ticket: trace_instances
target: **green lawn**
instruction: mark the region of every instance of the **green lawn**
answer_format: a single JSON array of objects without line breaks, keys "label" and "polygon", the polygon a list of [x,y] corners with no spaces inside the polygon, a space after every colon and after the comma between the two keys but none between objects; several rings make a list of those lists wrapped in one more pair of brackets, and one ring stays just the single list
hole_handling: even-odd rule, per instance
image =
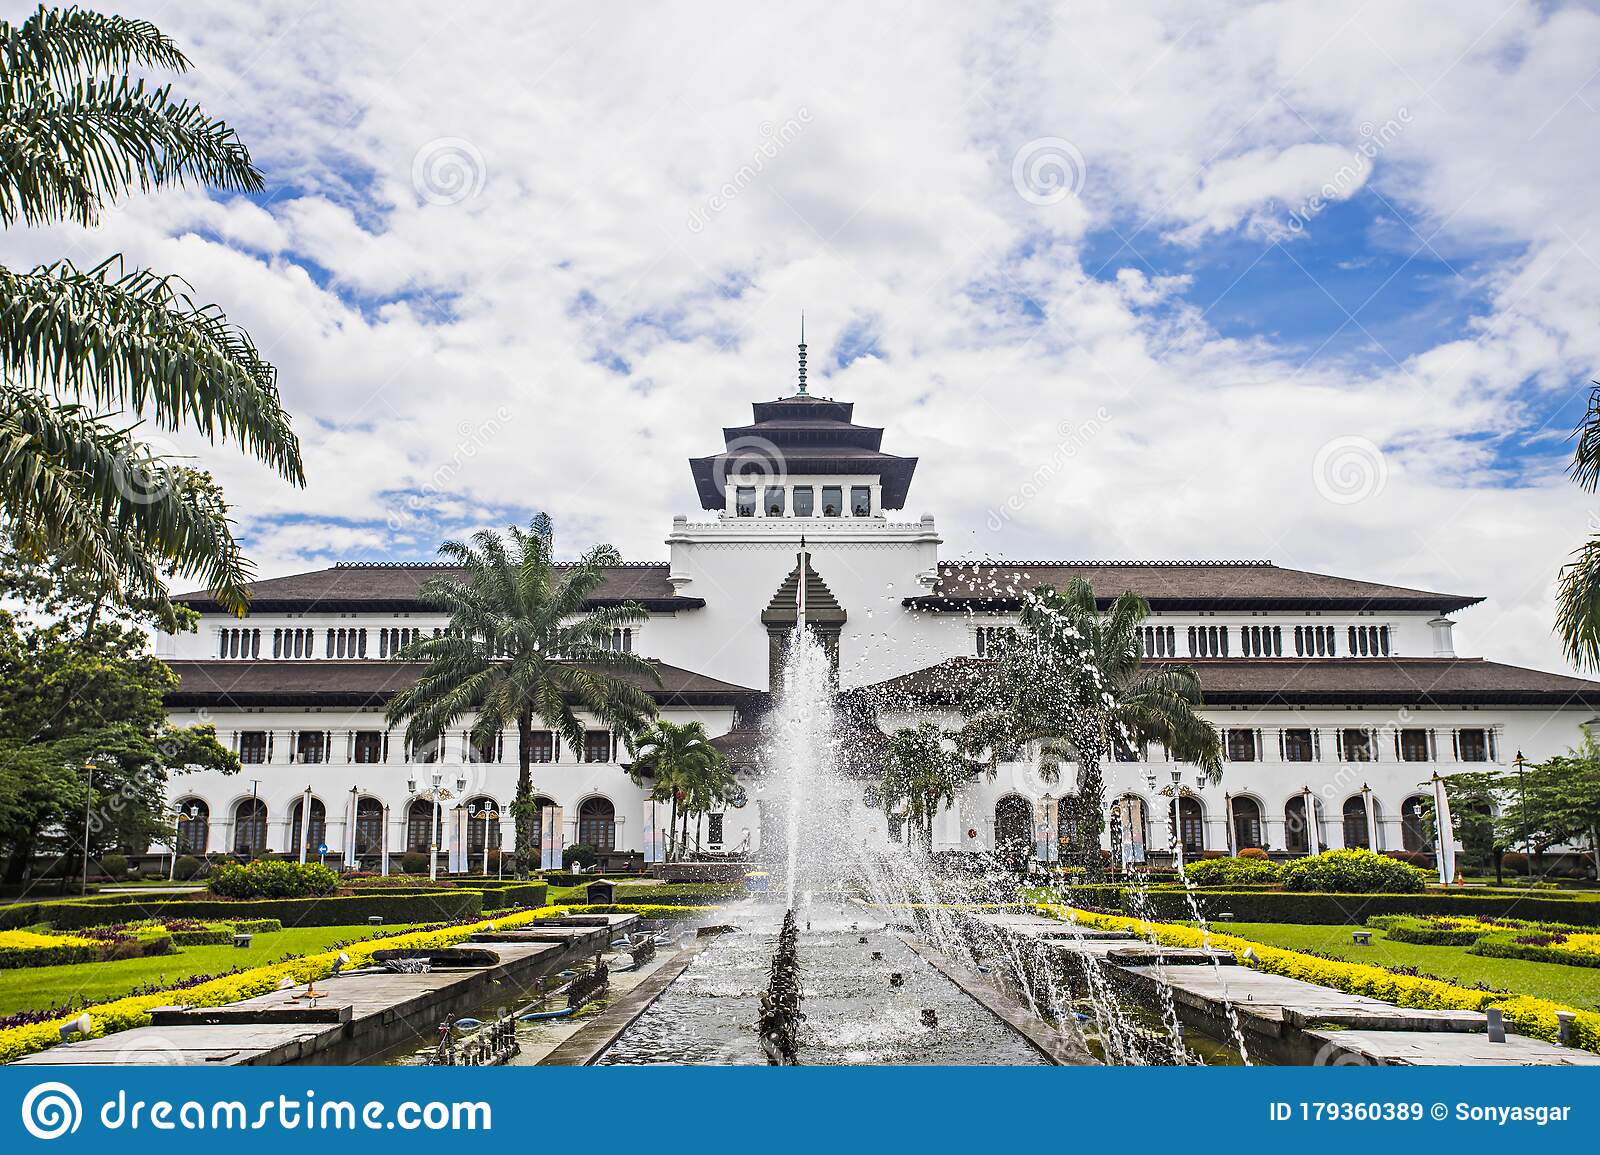
[{"label": "green lawn", "polygon": [[227,945],[182,947],[174,954],[116,961],[0,970],[0,1015],[63,1004],[70,998],[101,1001],[127,994],[134,987],[154,983],[169,983],[195,974],[210,974],[273,963],[288,955],[305,955],[328,949],[335,943],[368,938],[373,934],[404,929],[403,924],[375,927],[364,925],[300,928],[256,934],[249,949]]},{"label": "green lawn", "polygon": [[1350,925],[1242,923],[1212,923],[1212,930],[1287,949],[1311,950],[1345,960],[1387,967],[1413,967],[1426,974],[1468,986],[1481,982],[1495,988],[1543,997],[1584,1009],[1600,1009],[1600,969],[1530,961],[1484,958],[1469,954],[1465,946],[1429,946],[1389,941],[1384,931],[1373,929],[1371,943],[1365,947],[1353,944]]}]

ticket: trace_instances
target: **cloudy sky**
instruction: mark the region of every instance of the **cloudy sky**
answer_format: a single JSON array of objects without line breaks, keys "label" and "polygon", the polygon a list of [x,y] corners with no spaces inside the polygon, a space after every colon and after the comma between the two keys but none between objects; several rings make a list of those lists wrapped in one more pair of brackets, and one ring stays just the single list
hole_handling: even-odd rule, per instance
[{"label": "cloudy sky", "polygon": [[276,365],[307,454],[308,489],[295,491],[223,449],[185,445],[224,480],[260,571],[281,574],[345,559],[426,559],[441,537],[549,511],[568,550],[609,539],[631,559],[660,559],[671,514],[697,512],[685,458],[718,451],[720,426],[746,421],[749,402],[792,392],[799,312],[806,312],[814,392],[856,401],[858,421],[887,427],[885,449],[922,458],[906,515],[936,514],[949,558],[1245,558],[1488,597],[1460,618],[1461,650],[1557,670],[1564,665],[1550,632],[1553,574],[1599,519],[1596,502],[1563,480],[1569,434],[1600,364],[1600,16],[1587,6],[1441,0],[1435,3],[844,5],[185,4],[156,0],[117,9],[157,21],[195,61],[178,86],[238,128],[267,176],[267,193],[248,199],[181,190],[129,200],[95,230],[8,231],[0,260],[95,262],[112,253],[181,276],[248,330]]}]

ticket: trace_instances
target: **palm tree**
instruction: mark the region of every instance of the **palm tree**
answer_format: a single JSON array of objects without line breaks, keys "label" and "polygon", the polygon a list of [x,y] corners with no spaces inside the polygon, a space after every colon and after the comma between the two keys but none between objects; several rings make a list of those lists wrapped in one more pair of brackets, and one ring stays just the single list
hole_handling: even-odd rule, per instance
[{"label": "palm tree", "polygon": [[636,752],[628,771],[635,784],[643,787],[646,776],[652,779],[650,799],[654,801],[670,801],[668,859],[674,859],[680,854],[677,829],[680,798],[685,801],[684,816],[686,830],[691,800],[703,797],[725,779],[728,785],[719,797],[726,797],[732,788],[732,776],[721,753],[712,745],[701,722],[681,724],[658,720],[637,736],[630,747]]},{"label": "palm tree", "polygon": [[881,783],[882,800],[886,811],[904,803],[922,849],[931,851],[934,821],[941,806],[953,806],[958,789],[972,776],[972,767],[959,753],[956,734],[948,733],[935,723],[923,722],[916,726],[898,729],[888,740]]},{"label": "palm tree", "polygon": [[533,859],[534,799],[530,760],[535,720],[564,736],[574,749],[582,749],[586,726],[579,709],[628,737],[655,716],[655,702],[641,683],[660,681],[653,663],[635,654],[606,648],[613,629],[641,622],[647,613],[633,601],[586,609],[617,554],[610,546],[595,546],[578,563],[559,567],[553,562],[550,520],[540,514],[527,529],[510,527],[509,543],[493,530],[478,531],[469,542],[448,541],[439,548],[440,555],[462,567],[462,576],[430,579],[419,591],[422,601],[449,614],[450,624],[440,636],[412,641],[396,657],[428,664],[417,681],[391,698],[386,715],[391,726],[405,719],[408,742],[433,741],[459,719],[475,714],[470,736],[475,744],[488,743],[512,723],[518,732],[518,777],[514,807],[516,872],[526,877]]},{"label": "palm tree", "polygon": [[[1600,669],[1600,534],[1592,534],[1561,571],[1558,579],[1556,632],[1570,661],[1577,667],[1593,670]],[[1600,384],[1591,393],[1586,414],[1573,433],[1577,442],[1568,472],[1573,481],[1586,492],[1594,493],[1600,485]]]},{"label": "palm tree", "polygon": [[1040,775],[1050,782],[1059,777],[1059,758],[1075,759],[1078,769],[1075,815],[1080,836],[1074,845],[1074,857],[1096,874],[1100,868],[1099,837],[1104,821],[1103,763],[1119,751],[1128,752],[1149,740],[1160,740],[1175,759],[1194,763],[1216,782],[1221,776],[1221,743],[1216,729],[1197,712],[1202,700],[1197,673],[1187,665],[1143,663],[1142,626],[1150,611],[1144,598],[1124,592],[1102,613],[1090,584],[1079,577],[1061,592],[1045,587],[1024,596],[1018,635],[1001,649],[996,676],[981,683],[962,732],[964,750],[986,754],[990,772],[1025,745],[1037,743],[1041,751]]},{"label": "palm tree", "polygon": [[[278,396],[275,370],[215,305],[195,303],[187,284],[112,259],[84,270],[65,260],[23,271],[0,267],[0,512],[15,545],[37,556],[50,555],[100,581],[112,600],[147,599],[165,607],[165,573],[202,579],[234,612],[243,612],[251,569],[233,538],[226,506],[203,473],[154,453],[138,434],[145,421],[165,430],[192,429],[212,440],[229,439],[297,485],[304,485],[300,448]],[[173,42],[149,22],[79,10],[41,8],[19,24],[0,20],[0,225],[97,224],[107,205],[132,192],[193,183],[233,192],[258,192],[263,180],[233,130],[192,103],[125,73],[134,66],[183,73],[190,63]]]}]

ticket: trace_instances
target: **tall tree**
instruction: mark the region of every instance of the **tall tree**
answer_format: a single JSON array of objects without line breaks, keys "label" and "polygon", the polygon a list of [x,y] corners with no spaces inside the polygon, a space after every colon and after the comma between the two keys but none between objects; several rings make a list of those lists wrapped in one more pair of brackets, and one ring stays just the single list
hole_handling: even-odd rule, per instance
[{"label": "tall tree", "polygon": [[486,744],[509,725],[518,732],[518,780],[513,807],[518,875],[529,873],[538,849],[533,845],[534,799],[531,769],[531,741],[535,720],[564,736],[574,749],[581,749],[587,727],[581,711],[627,738],[655,716],[655,702],[645,686],[660,681],[653,662],[609,646],[612,630],[642,622],[647,613],[633,601],[590,607],[590,601],[618,556],[612,546],[596,546],[575,564],[558,566],[552,557],[553,542],[550,521],[541,514],[527,529],[511,526],[508,540],[492,530],[478,531],[468,542],[448,541],[438,553],[464,570],[462,576],[434,578],[420,588],[421,601],[449,615],[450,625],[440,636],[415,640],[396,656],[427,664],[418,680],[392,698],[387,711],[389,724],[407,723],[407,741],[431,741],[471,714],[473,742]]},{"label": "tall tree", "polygon": [[631,745],[634,756],[628,770],[635,784],[643,786],[649,778],[650,800],[670,802],[668,859],[680,856],[683,847],[678,834],[679,802],[684,802],[684,822],[688,817],[690,807],[711,793],[724,800],[735,786],[733,775],[721,753],[712,745],[701,722],[679,724],[659,719],[635,737]]},{"label": "tall tree", "polygon": [[172,777],[195,768],[236,773],[238,757],[217,742],[214,726],[174,727],[167,720],[162,696],[177,684],[174,674],[151,654],[142,624],[167,621],[133,613],[100,614],[93,594],[76,583],[74,573],[10,553],[0,553],[0,593],[11,608],[0,612],[0,847],[5,855],[5,881],[19,883],[40,859],[53,860],[62,879],[77,877],[85,842],[92,857],[111,850],[143,852],[152,841],[169,842],[174,822],[165,801]]},{"label": "tall tree", "polygon": [[901,728],[888,738],[880,789],[886,812],[903,804],[920,850],[931,850],[935,820],[940,809],[954,804],[959,789],[972,777],[973,767],[959,752],[959,734],[946,731],[935,723],[924,721],[913,727]]},{"label": "tall tree", "polygon": [[[166,430],[192,429],[212,440],[229,439],[295,484],[304,485],[300,448],[277,392],[275,370],[215,304],[197,304],[184,281],[123,264],[116,256],[87,270],[65,260],[24,271],[0,268],[0,513],[9,539],[38,556],[50,555],[93,576],[111,600],[164,599],[168,573],[204,581],[230,609],[243,613],[251,568],[234,539],[226,505],[210,481],[183,462],[156,454],[139,434],[145,422]],[[184,73],[190,62],[170,39],[148,21],[42,6],[22,23],[0,21],[0,227],[98,223],[108,204],[133,192],[194,183],[236,193],[260,191],[263,179],[234,130],[196,105],[129,73],[134,68]]]},{"label": "tall tree", "polygon": [[1521,774],[1507,774],[1499,781],[1500,817],[1498,827],[1502,843],[1513,849],[1531,845],[1537,855],[1556,845],[1589,846],[1596,868],[1600,870],[1600,747],[1587,733],[1579,746],[1541,762],[1525,764]]},{"label": "tall tree", "polygon": [[1125,591],[1102,613],[1090,583],[1076,578],[1062,591],[1043,587],[1024,595],[1019,626],[1008,643],[1001,645],[993,677],[981,680],[968,708],[962,744],[967,752],[987,758],[991,772],[1026,746],[1036,744],[1041,751],[1040,774],[1049,782],[1058,778],[1061,758],[1078,764],[1076,794],[1071,803],[1079,836],[1073,843],[1076,858],[1094,873],[1100,869],[1099,838],[1105,819],[1103,764],[1118,751],[1131,751],[1147,741],[1161,741],[1174,759],[1193,763],[1219,781],[1221,772],[1221,743],[1216,729],[1198,713],[1203,698],[1194,668],[1170,662],[1147,663],[1142,652],[1142,626],[1150,611],[1144,598]]}]

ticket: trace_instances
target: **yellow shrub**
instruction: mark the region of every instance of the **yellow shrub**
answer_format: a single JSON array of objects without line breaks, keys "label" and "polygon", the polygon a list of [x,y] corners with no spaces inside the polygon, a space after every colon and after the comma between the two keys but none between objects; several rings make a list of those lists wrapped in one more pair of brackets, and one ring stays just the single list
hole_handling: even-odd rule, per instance
[{"label": "yellow shrub", "polygon": [[[340,951],[323,952],[226,976],[180,991],[128,997],[89,1007],[92,1025],[89,1037],[98,1037],[150,1024],[152,1008],[177,1004],[199,1007],[218,1006],[271,992],[285,976],[300,984],[329,976]],[[512,929],[540,918],[564,913],[564,908],[543,906],[480,920],[476,923],[430,931],[421,931],[351,944],[344,949],[354,968],[370,964],[376,951],[400,948],[441,948],[455,945],[492,923],[499,929]],[[61,1025],[77,1017],[76,1013],[50,1021],[0,1030],[0,1064],[57,1044]]]},{"label": "yellow shrub", "polygon": [[[1037,907],[1041,913],[1096,929],[1132,930],[1163,945],[1198,947],[1208,942],[1210,946],[1234,951],[1241,965],[1408,1007],[1479,1010],[1499,1006],[1508,1026],[1525,1035],[1556,1042],[1558,1028],[1557,1011],[1574,1013],[1572,1041],[1582,1049],[1600,1052],[1600,1013],[1578,1009],[1544,999],[1463,988],[1440,980],[1398,975],[1380,967],[1323,958],[1270,946],[1225,933],[1212,933],[1188,926],[1147,922],[1136,918],[1088,912],[1053,903]],[[1246,947],[1256,955],[1253,962],[1243,956]]]}]

